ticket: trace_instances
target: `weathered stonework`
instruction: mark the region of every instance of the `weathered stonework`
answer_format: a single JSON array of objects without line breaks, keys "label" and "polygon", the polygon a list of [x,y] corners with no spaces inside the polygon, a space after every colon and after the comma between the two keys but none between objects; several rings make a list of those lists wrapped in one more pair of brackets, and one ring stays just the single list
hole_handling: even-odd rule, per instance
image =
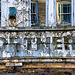
[{"label": "weathered stonework", "polygon": [[74,57],[75,55],[75,35],[74,33],[75,31],[43,31],[45,32],[41,31],[38,32],[34,31],[35,32],[31,31],[32,32],[28,31],[15,32],[17,31],[13,32],[0,32],[0,57],[4,58],[5,57],[13,57],[17,56],[21,57],[30,56],[35,57],[33,56],[38,57]]},{"label": "weathered stonework", "polygon": [[[30,10],[31,6],[30,8],[31,5],[30,0],[23,0],[25,1],[21,0],[11,0],[13,1],[9,0],[1,0],[1,10],[2,8],[1,13],[1,27],[29,27],[30,25],[29,26],[30,22],[31,18],[30,20],[31,8]],[[13,19],[10,19],[10,16],[8,15],[12,15],[10,13],[10,8],[15,8],[14,14],[15,13],[16,14],[15,17],[17,18]]]}]

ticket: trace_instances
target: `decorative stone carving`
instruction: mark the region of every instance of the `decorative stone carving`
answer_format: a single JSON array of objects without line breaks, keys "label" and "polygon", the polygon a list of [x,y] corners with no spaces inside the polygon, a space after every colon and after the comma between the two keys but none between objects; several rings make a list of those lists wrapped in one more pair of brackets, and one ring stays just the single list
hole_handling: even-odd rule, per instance
[{"label": "decorative stone carving", "polygon": [[2,53],[2,55],[0,55],[2,57],[6,57],[21,56],[34,56],[38,53],[40,53],[39,56],[51,56],[51,57],[55,56],[59,57],[57,56],[65,56],[63,57],[70,56],[75,56],[75,52],[74,49],[75,51],[74,36],[74,30],[72,33],[67,31],[67,33],[65,30],[64,34],[62,30],[61,32],[55,31],[57,32],[49,31],[51,32],[47,31],[45,32],[38,32],[40,33],[34,32],[0,32],[0,50]]}]

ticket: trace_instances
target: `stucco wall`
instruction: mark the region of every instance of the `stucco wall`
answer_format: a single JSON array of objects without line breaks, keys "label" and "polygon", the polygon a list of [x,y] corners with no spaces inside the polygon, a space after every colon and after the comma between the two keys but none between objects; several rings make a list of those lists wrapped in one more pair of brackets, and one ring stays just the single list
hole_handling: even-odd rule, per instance
[{"label": "stucco wall", "polygon": [[[21,0],[18,1],[12,0],[12,1],[11,0],[8,0],[8,1],[7,0],[1,0],[1,11],[2,13],[1,13],[1,25],[2,27],[7,26],[8,27],[8,26],[11,26],[12,27],[12,26],[17,26],[17,27],[26,27],[29,26],[29,23],[30,21],[29,20],[30,20],[29,13],[30,13],[30,7],[29,6],[30,6],[30,0],[27,0],[23,2]],[[9,19],[9,9],[10,7],[15,7],[17,11],[16,11],[17,13],[16,13],[16,21],[13,23],[13,20],[10,21],[10,19]],[[11,22],[12,21],[12,23]],[[13,24],[12,23],[13,23]]]},{"label": "stucco wall", "polygon": [[43,1],[41,0],[39,1],[38,2],[38,11],[39,23],[40,25],[44,25],[45,27],[46,23],[46,1],[44,0]]}]

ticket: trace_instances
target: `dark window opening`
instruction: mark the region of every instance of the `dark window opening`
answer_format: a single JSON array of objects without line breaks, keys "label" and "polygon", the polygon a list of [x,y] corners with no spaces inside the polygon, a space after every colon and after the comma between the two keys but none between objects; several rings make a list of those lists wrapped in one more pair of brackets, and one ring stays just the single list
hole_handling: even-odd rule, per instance
[{"label": "dark window opening", "polygon": [[46,0],[31,0],[31,26],[42,26],[42,27],[46,25]]},{"label": "dark window opening", "polygon": [[36,27],[39,23],[38,18],[38,1],[34,1],[34,3],[32,0],[31,7],[31,24],[32,26],[36,25]]},{"label": "dark window opening", "polygon": [[14,7],[10,7],[9,10],[9,19],[16,19],[16,8]]}]

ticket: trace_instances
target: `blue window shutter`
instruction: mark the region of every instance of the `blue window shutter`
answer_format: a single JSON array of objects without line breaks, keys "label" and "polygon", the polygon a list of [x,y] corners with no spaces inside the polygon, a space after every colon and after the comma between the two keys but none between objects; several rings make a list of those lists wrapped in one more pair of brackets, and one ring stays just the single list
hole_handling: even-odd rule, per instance
[{"label": "blue window shutter", "polygon": [[9,10],[9,16],[16,16],[16,8],[14,7],[10,7]]}]

